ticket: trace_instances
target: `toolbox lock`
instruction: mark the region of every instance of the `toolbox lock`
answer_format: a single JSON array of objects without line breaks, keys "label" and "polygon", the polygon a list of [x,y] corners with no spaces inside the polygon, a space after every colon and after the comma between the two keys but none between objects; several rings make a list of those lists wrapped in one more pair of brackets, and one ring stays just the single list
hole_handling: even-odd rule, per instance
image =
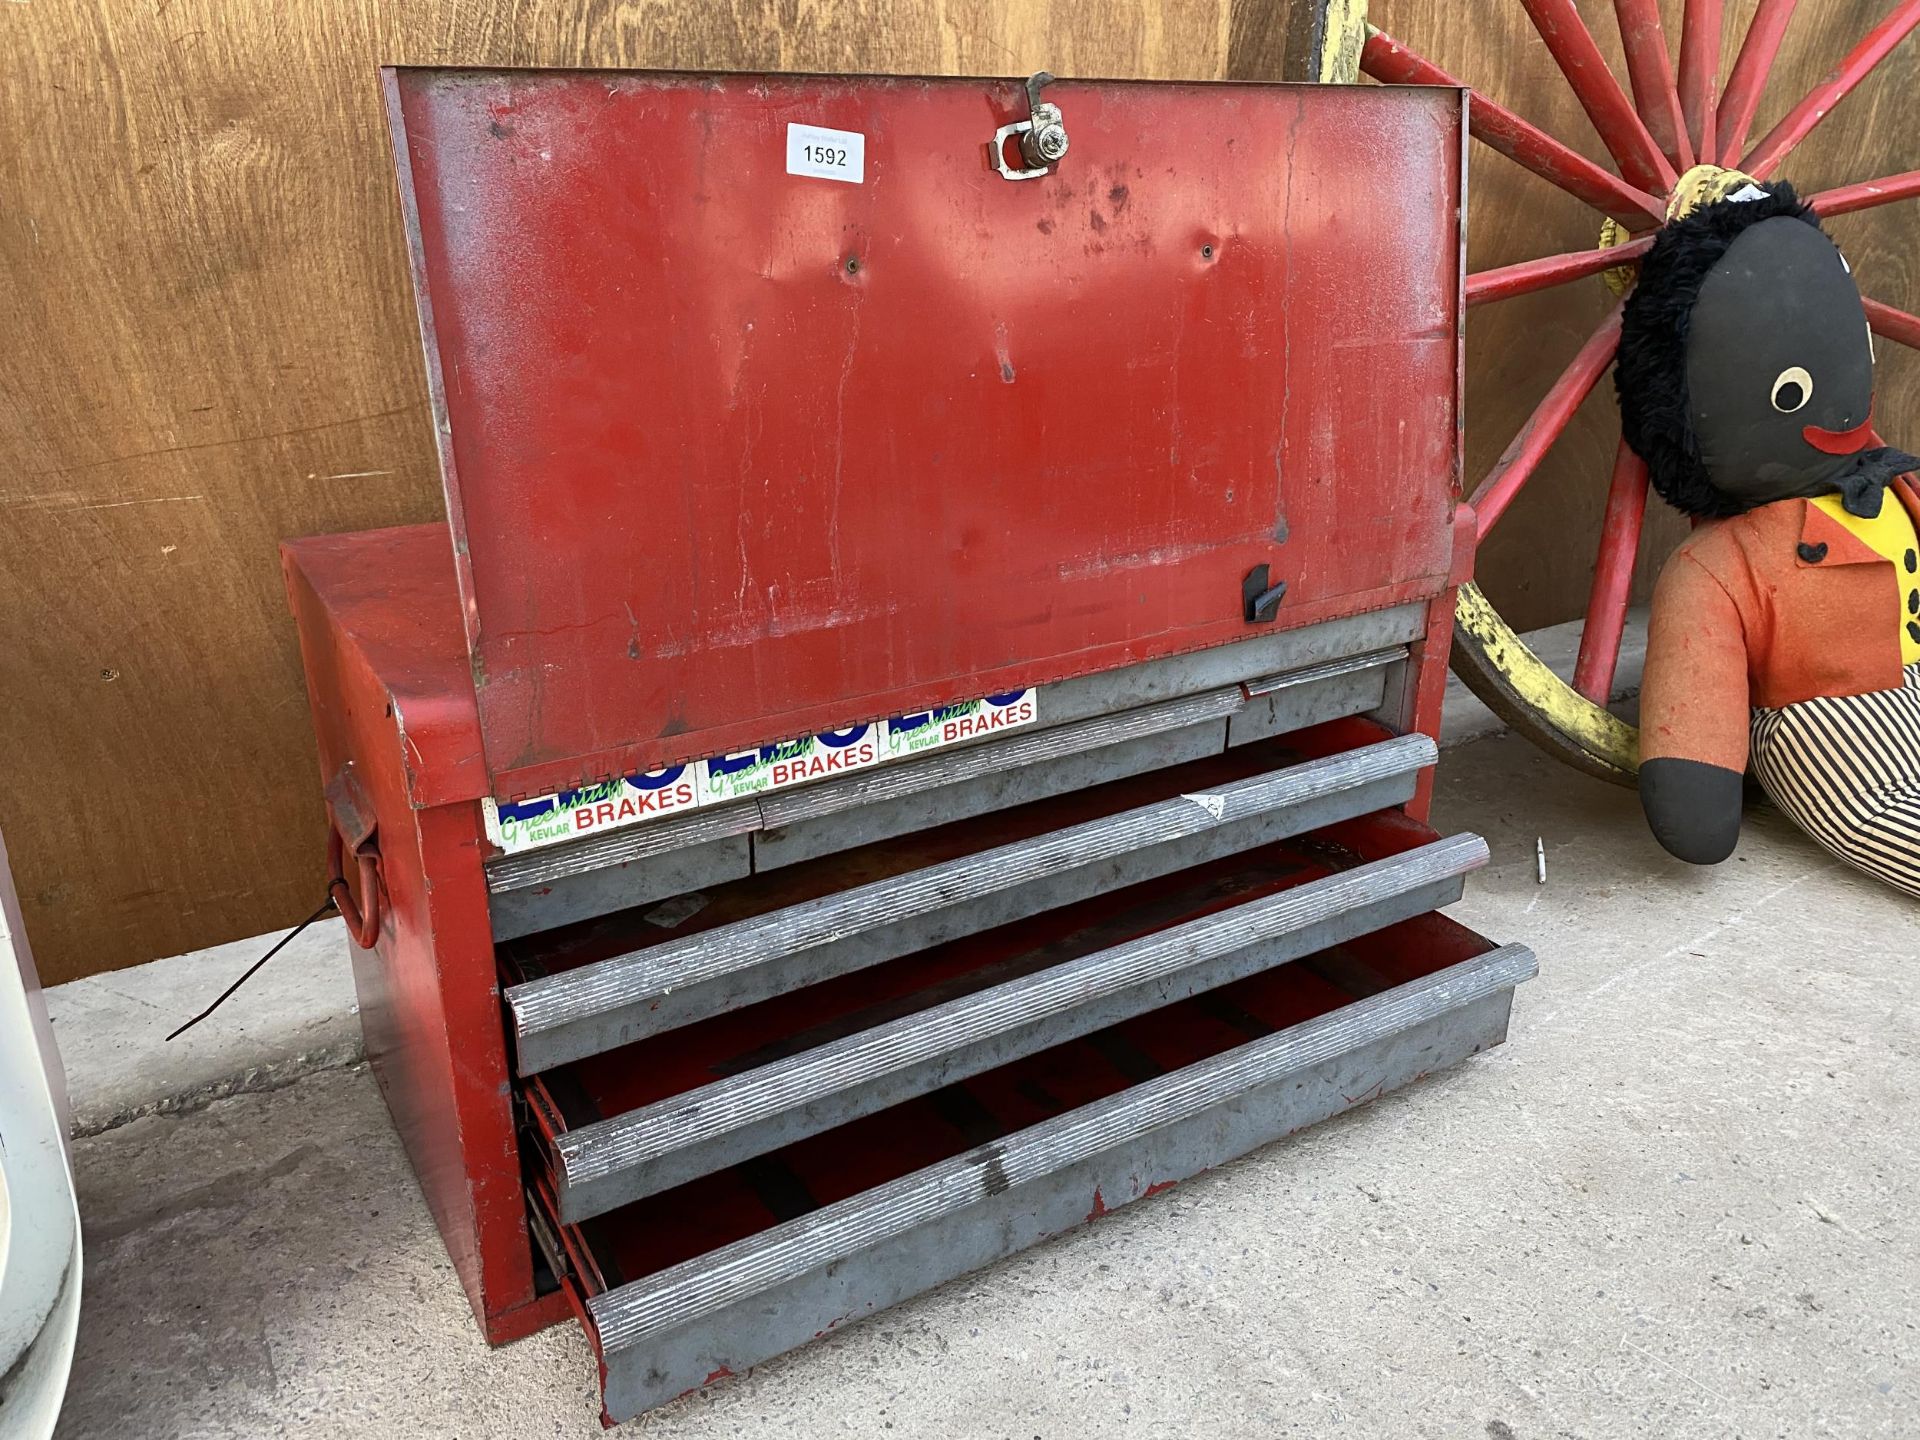
[{"label": "toolbox lock", "polygon": [[[345,920],[351,940],[361,949],[373,948],[381,929],[381,870],[373,811],[349,761],[326,787],[328,818],[328,894]],[[349,849],[357,863],[359,898],[357,903],[346,873]]]},{"label": "toolbox lock", "polygon": [[1244,619],[1250,624],[1265,624],[1274,621],[1287,588],[1286,581],[1271,582],[1269,565],[1261,564],[1251,569],[1243,580],[1241,594]]},{"label": "toolbox lock", "polygon": [[[1040,90],[1056,78],[1042,70],[1025,82],[1030,118],[1001,126],[988,145],[990,159],[995,169],[1007,180],[1025,180],[1041,178],[1068,153],[1069,141],[1059,106],[1039,99]],[[1026,168],[1015,169],[1007,160],[1007,141],[1016,138]]]}]

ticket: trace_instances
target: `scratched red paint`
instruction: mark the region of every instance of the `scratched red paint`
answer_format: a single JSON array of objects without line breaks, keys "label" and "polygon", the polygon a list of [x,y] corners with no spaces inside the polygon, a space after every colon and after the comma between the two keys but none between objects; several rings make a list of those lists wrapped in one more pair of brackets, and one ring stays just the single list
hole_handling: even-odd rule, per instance
[{"label": "scratched red paint", "polygon": [[[1444,90],[1059,82],[1072,151],[1053,177],[1012,185],[986,169],[985,138],[1026,104],[1013,81],[399,71],[392,88],[411,234],[431,303],[429,358],[488,768],[497,794],[520,794],[1241,638],[1241,578],[1261,562],[1289,584],[1281,626],[1433,594],[1448,572],[1447,511],[1455,485],[1460,96]],[[865,133],[864,184],[785,174],[784,127],[795,120]]]}]

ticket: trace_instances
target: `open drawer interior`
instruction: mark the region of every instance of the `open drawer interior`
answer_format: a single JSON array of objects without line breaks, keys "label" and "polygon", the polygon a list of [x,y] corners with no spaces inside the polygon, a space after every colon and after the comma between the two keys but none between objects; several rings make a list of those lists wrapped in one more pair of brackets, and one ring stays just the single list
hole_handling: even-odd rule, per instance
[{"label": "open drawer interior", "polygon": [[[1231,985],[1042,1051],[583,1222],[574,1231],[583,1258],[582,1289],[592,1295],[646,1277],[909,1173],[1161,1076],[1494,950],[1492,943],[1441,915],[1428,914]],[[582,1120],[625,1106],[626,1093],[568,1088],[573,1115]]]},{"label": "open drawer interior", "polygon": [[[1475,837],[1445,838],[1387,806],[1268,839],[795,986],[524,1075],[517,1084],[536,1229],[603,1357],[609,1417],[622,1418],[941,1281],[1502,1040],[1512,989],[1534,963],[1438,914],[1486,852]],[[1199,794],[1283,760],[1298,764],[1384,738],[1347,721],[1205,761],[1044,803],[1047,814],[1004,812],[833,859],[870,882],[978,851],[983,827],[1002,842],[1175,793]],[[835,893],[831,876],[799,865],[731,895],[725,886],[672,931],[638,913],[609,917],[500,951],[508,985],[588,967]]]},{"label": "open drawer interior", "polygon": [[921,950],[1336,822],[1405,803],[1435,752],[1425,736],[1397,737],[1368,721],[1351,718],[1132,777],[890,839],[503,944],[498,947],[517,1071],[530,1075]]}]

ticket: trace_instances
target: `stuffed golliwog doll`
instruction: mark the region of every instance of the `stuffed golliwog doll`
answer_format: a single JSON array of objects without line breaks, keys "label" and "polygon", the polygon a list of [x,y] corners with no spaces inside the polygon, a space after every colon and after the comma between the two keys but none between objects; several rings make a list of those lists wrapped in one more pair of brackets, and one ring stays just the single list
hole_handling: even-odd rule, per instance
[{"label": "stuffed golliwog doll", "polygon": [[1873,353],[1862,301],[1845,260],[1788,184],[1747,185],[1668,224],[1645,259],[1625,309],[1616,378],[1626,440],[1648,464],[1652,486],[1671,504],[1702,521],[1666,564],[1655,593],[1641,700],[1641,799],[1655,837],[1675,856],[1702,865],[1726,859],[1738,839],[1744,773],[1749,763],[1772,800],[1819,843],[1848,863],[1920,897],[1920,497],[1909,474],[1920,460],[1880,444],[1871,427]]}]

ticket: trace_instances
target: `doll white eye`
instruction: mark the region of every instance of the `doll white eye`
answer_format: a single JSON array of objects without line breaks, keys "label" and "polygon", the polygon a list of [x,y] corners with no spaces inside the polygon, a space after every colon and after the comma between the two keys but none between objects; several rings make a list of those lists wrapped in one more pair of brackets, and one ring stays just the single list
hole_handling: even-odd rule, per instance
[{"label": "doll white eye", "polygon": [[1771,401],[1775,409],[1783,413],[1793,413],[1806,405],[1812,396],[1813,382],[1808,371],[1804,367],[1794,366],[1782,371],[1774,381],[1771,394]]}]

